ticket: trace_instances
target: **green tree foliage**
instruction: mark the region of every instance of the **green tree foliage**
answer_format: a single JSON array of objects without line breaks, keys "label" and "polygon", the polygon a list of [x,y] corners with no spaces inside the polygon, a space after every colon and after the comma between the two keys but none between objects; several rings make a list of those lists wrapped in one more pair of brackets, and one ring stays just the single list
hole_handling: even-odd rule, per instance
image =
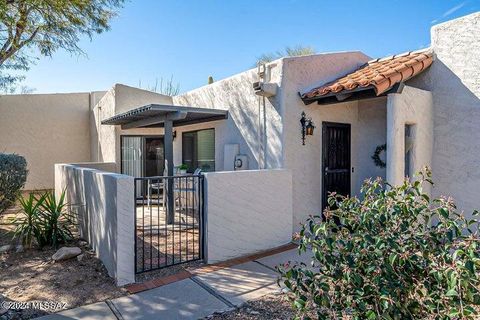
[{"label": "green tree foliage", "polygon": [[86,36],[91,39],[94,34],[101,33],[109,29],[109,23],[118,8],[123,5],[124,0],[1,0],[0,5],[0,89],[7,90],[23,78],[20,74],[11,71],[26,71],[33,60],[37,51],[44,56],[51,56],[57,49],[63,49],[73,53],[83,53],[78,44],[80,36]]},{"label": "green tree foliage", "polygon": [[282,281],[286,288],[287,295],[297,310],[299,318],[346,319],[479,319],[478,308],[480,304],[480,240],[478,232],[479,221],[475,219],[476,211],[470,220],[457,211],[451,198],[431,199],[422,189],[422,185],[431,181],[428,169],[414,182],[406,181],[400,187],[385,185],[380,179],[366,182],[362,189],[363,198],[346,198],[333,194],[329,199],[329,207],[337,209],[324,211],[325,221],[320,217],[311,217],[303,227],[299,235],[301,251],[311,252],[313,260],[311,265],[299,264],[279,266]]},{"label": "green tree foliage", "polygon": [[255,66],[267,63],[280,58],[285,57],[303,56],[308,55],[315,54],[316,52],[314,48],[309,46],[302,46],[298,45],[293,47],[287,47],[282,50],[270,53],[263,54],[257,57],[257,62],[256,60]]}]

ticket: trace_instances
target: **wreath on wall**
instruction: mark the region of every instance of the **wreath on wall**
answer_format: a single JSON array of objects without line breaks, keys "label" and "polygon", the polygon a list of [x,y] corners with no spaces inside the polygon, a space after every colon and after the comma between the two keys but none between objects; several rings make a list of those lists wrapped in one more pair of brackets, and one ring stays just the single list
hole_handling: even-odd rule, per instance
[{"label": "wreath on wall", "polygon": [[373,160],[376,166],[380,167],[381,168],[385,168],[387,163],[380,158],[380,154],[383,152],[386,152],[386,144],[384,144],[376,147],[376,149],[372,157],[371,157]]}]

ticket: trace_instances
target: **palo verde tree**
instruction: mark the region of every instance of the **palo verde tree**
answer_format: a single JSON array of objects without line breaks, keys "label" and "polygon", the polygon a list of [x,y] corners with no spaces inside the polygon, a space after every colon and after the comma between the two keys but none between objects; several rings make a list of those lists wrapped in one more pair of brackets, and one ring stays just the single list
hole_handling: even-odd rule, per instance
[{"label": "palo verde tree", "polygon": [[33,61],[38,53],[43,56],[51,56],[57,49],[63,49],[73,54],[83,53],[78,44],[80,36],[86,36],[90,38],[109,29],[109,23],[125,0],[0,0],[0,89],[5,90],[14,85],[22,78],[19,72],[28,70],[29,66]]}]

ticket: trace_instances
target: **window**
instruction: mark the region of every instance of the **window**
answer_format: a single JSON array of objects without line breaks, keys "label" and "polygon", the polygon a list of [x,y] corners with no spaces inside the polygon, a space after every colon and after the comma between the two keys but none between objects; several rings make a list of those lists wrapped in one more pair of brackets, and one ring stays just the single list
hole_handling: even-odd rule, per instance
[{"label": "window", "polygon": [[188,166],[187,173],[193,173],[198,168],[202,169],[203,172],[215,171],[215,133],[214,129],[208,129],[182,133],[182,155],[183,163]]},{"label": "window", "polygon": [[415,128],[414,125],[410,124],[405,124],[405,152],[404,173],[405,177],[412,177],[413,169],[413,163],[412,158],[414,139],[414,132]]}]

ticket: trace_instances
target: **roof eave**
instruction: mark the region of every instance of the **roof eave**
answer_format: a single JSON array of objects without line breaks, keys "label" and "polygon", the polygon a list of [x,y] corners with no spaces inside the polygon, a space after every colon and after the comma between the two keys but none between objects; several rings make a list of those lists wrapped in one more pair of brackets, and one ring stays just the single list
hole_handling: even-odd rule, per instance
[{"label": "roof eave", "polygon": [[[174,126],[180,126],[197,123],[205,122],[228,119],[228,111],[221,109],[202,108],[183,106],[166,105],[150,104],[130,110],[101,121],[101,125],[125,125],[134,122],[139,122],[144,119],[153,118],[158,117],[159,121],[154,123],[148,124],[146,122],[144,127],[156,126],[160,126],[163,118],[167,119],[168,115],[172,115],[180,113],[191,113],[198,117],[194,119],[189,119],[186,115],[180,118],[174,118]],[[163,112],[163,116],[159,113]],[[144,113],[149,112],[149,115]],[[199,118],[198,115],[202,115]]]},{"label": "roof eave", "polygon": [[358,87],[355,89],[347,91],[342,91],[338,93],[330,93],[326,95],[314,97],[309,99],[302,99],[302,100],[306,106],[315,102],[320,105],[325,105],[341,103],[360,100],[376,98],[386,96],[392,93],[402,93],[404,86],[404,82],[399,82],[394,85],[386,91],[380,94],[377,94],[376,88],[372,85],[365,87]]}]

